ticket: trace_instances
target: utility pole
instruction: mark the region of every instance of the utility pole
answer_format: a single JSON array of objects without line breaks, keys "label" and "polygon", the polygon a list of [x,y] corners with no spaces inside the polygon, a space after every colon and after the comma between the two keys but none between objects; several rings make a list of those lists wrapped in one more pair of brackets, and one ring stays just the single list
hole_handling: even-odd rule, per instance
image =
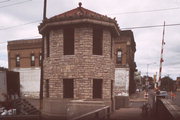
[{"label": "utility pole", "polygon": [[148,89],[149,83],[149,72],[148,74],[149,65],[152,65],[157,63],[155,62],[147,64],[147,71],[146,84],[146,89]]},{"label": "utility pole", "polygon": [[[42,50],[41,64],[41,69],[40,84],[40,120],[42,119],[42,115],[43,101],[43,68],[44,54],[44,35],[43,33],[42,40],[42,47],[41,52]],[[44,4],[43,17],[43,22],[46,18],[47,20],[46,14],[47,0],[44,0]]]},{"label": "utility pole", "polygon": [[43,20],[45,20],[47,18],[46,15],[47,1],[47,0],[44,0],[44,7],[43,16]]},{"label": "utility pole", "polygon": [[161,52],[160,63],[159,74],[158,87],[161,85],[161,80],[162,66],[163,61],[164,62],[163,58],[163,54],[165,42],[164,42],[165,28],[165,22],[164,20],[163,32],[162,41]]}]

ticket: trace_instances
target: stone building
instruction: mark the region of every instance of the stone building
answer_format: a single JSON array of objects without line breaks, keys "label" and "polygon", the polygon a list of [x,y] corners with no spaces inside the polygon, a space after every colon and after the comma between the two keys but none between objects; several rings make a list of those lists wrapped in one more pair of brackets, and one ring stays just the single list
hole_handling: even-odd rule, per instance
[{"label": "stone building", "polygon": [[8,65],[9,70],[19,72],[20,74],[20,78],[21,92],[23,96],[30,97],[39,97],[40,83],[40,71],[41,57],[42,39],[30,39],[26,40],[16,40],[8,42]]},{"label": "stone building", "polygon": [[[39,26],[39,32],[43,37],[43,104],[42,115],[46,117],[55,117],[55,118],[76,116],[98,108],[104,106],[110,106],[113,111],[114,107],[114,93],[115,67],[123,66],[124,68],[128,70],[128,76],[131,80],[131,70],[135,70],[130,68],[135,65],[134,62],[130,62],[130,60],[134,60],[135,44],[132,32],[128,31],[121,32],[116,20],[81,7],[81,3],[77,8],[44,20]],[[121,46],[118,42],[122,42],[123,44],[121,49],[127,56],[122,58],[122,64],[115,64],[117,59],[116,55],[118,51]],[[129,51],[126,53],[127,49]],[[125,49],[122,47],[125,46]],[[118,43],[116,46],[116,42]]]}]

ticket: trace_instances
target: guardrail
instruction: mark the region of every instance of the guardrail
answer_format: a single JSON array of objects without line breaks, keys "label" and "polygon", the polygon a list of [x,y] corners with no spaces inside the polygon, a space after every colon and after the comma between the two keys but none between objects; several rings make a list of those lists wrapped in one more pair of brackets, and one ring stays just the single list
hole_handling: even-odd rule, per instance
[{"label": "guardrail", "polygon": [[40,116],[38,115],[13,115],[9,116],[0,116],[0,120],[40,120]]},{"label": "guardrail", "polygon": [[[77,117],[76,117],[70,120],[86,120],[95,118],[96,119],[104,119],[102,120],[107,119],[111,118],[110,117],[110,107],[109,106],[105,106],[105,107],[92,111]],[[107,112],[102,116],[100,116],[100,113],[103,112],[103,111]]]},{"label": "guardrail", "polygon": [[180,120],[180,107],[174,104],[171,100],[167,99],[162,99],[158,98],[156,104],[156,112],[158,119],[163,120]]}]

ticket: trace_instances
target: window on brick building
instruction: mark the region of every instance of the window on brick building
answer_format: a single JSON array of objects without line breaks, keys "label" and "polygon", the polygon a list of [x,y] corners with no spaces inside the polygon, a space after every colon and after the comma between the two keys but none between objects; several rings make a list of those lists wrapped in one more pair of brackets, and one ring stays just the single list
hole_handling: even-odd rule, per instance
[{"label": "window on brick building", "polygon": [[49,40],[50,42],[49,31],[46,35],[46,57],[49,57],[50,53],[50,45],[49,42],[50,44]]},{"label": "window on brick building", "polygon": [[20,55],[16,55],[16,67],[20,67]]},{"label": "window on brick building", "polygon": [[40,53],[39,56],[39,66],[41,66],[42,58],[42,53]]},{"label": "window on brick building", "polygon": [[63,97],[66,98],[73,98],[74,94],[74,90],[73,92],[74,86],[73,79],[63,79]]},{"label": "window on brick building", "polygon": [[64,28],[63,33],[64,39],[63,43],[64,41],[64,48],[63,46],[64,50],[64,55],[74,55],[74,28],[70,27],[66,27],[68,28]]},{"label": "window on brick building", "polygon": [[102,98],[102,79],[93,79],[93,99],[100,98]]},{"label": "window on brick building", "polygon": [[48,98],[49,96],[49,82],[48,78],[45,82],[45,97]]},{"label": "window on brick building", "polygon": [[122,50],[120,48],[117,52],[117,64],[121,64],[122,62]]},{"label": "window on brick building", "polygon": [[103,44],[103,30],[100,28],[95,28],[97,27],[93,28],[93,55],[102,55],[102,51],[103,47],[102,42]]},{"label": "window on brick building", "polygon": [[35,66],[35,56],[33,52],[31,55],[31,66]]}]

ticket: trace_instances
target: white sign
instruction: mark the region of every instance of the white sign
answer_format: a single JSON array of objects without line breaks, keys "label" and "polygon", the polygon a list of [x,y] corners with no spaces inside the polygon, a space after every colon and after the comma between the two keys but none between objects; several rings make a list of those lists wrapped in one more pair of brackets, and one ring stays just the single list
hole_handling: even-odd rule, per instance
[{"label": "white sign", "polygon": [[124,89],[124,91],[128,91],[129,89],[129,68],[116,68],[115,71],[115,87],[119,87]]}]

